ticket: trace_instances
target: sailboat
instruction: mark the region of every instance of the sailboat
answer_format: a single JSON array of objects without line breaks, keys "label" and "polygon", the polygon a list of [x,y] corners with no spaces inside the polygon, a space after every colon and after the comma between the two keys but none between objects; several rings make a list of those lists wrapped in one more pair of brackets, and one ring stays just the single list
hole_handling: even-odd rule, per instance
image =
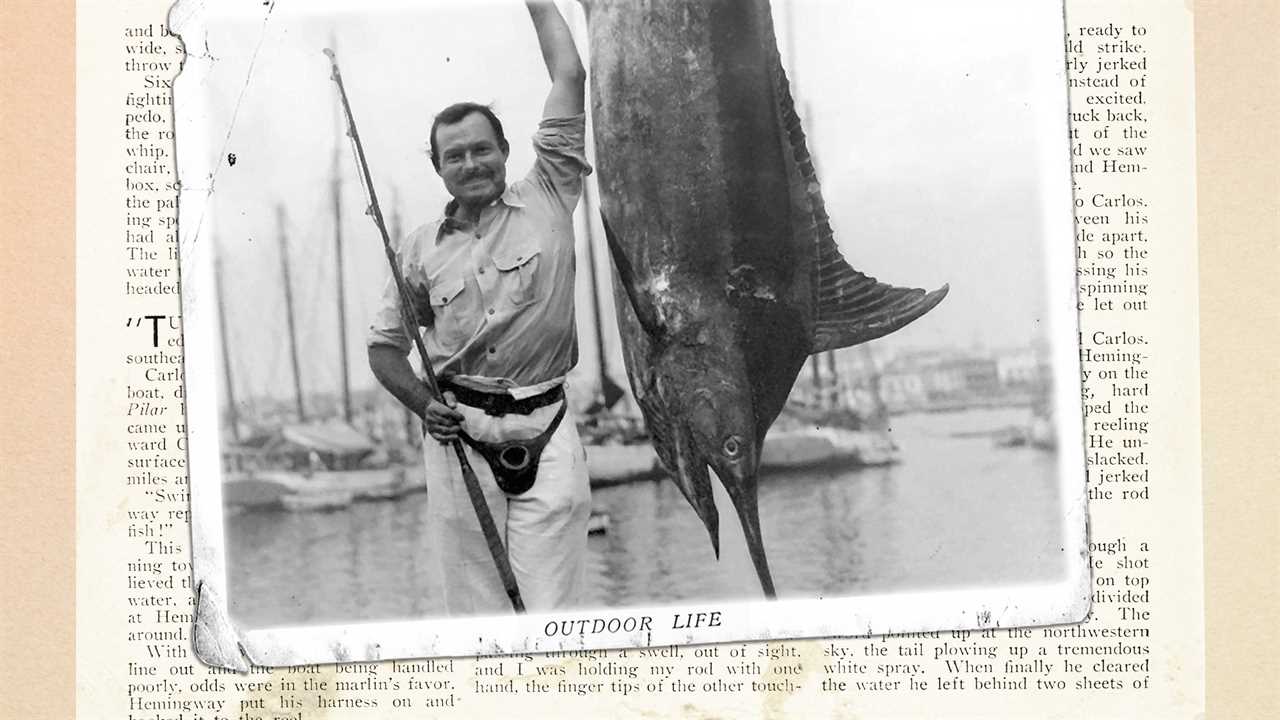
[{"label": "sailboat", "polygon": [[224,454],[223,504],[244,508],[282,508],[290,510],[327,510],[345,507],[358,500],[398,497],[422,488],[421,473],[408,472],[404,466],[378,459],[377,444],[353,426],[349,385],[343,381],[342,416],[323,420],[309,418],[305,404],[298,355],[283,207],[277,213],[295,416],[298,420],[248,438],[240,438],[223,301],[220,262],[216,272],[225,383],[228,397],[232,442]]},{"label": "sailboat", "polygon": [[[320,420],[310,419],[305,408],[297,341],[284,207],[277,206],[276,215],[293,393],[296,421],[249,439],[240,438],[223,301],[220,262],[215,265],[225,383],[228,400],[231,442],[224,454],[223,504],[241,507],[279,507],[292,510],[325,510],[346,507],[356,500],[393,498],[425,488],[424,475],[378,447],[377,443],[355,427],[349,376],[342,239],[342,213],[339,144],[334,142],[330,182],[336,264],[337,310],[341,389],[341,416]],[[405,418],[406,449],[401,455],[417,457],[412,450],[413,422]],[[399,234],[398,211],[392,218]]]},{"label": "sailboat", "polygon": [[815,357],[811,381],[794,390],[783,413],[766,437],[761,456],[761,466],[775,471],[825,466],[851,468],[889,465],[900,461],[900,452],[889,431],[888,412],[879,394],[879,384],[874,361],[865,347],[861,346],[850,351],[859,353],[857,369],[844,378],[837,368],[834,353]]}]

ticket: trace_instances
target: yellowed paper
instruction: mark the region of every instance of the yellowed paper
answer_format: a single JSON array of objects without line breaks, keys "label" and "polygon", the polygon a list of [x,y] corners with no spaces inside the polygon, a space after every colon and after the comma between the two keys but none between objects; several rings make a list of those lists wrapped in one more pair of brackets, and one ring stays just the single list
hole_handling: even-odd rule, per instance
[{"label": "yellowed paper", "polygon": [[[163,123],[148,119],[146,107],[128,106],[130,94],[161,96],[162,79],[177,68],[173,39],[163,37],[163,7],[81,5],[80,27],[105,28],[79,42],[78,189],[78,347],[97,349],[98,356],[82,356],[78,371],[78,623],[81,713],[122,716],[290,717],[384,715],[398,705],[421,713],[495,715],[515,705],[534,717],[578,713],[698,715],[833,714],[908,717],[930,712],[979,717],[1061,716],[1192,717],[1203,707],[1203,651],[1195,295],[1181,289],[1194,284],[1196,254],[1190,13],[1181,4],[1137,3],[1122,6],[1074,3],[1068,8],[1070,36],[1090,46],[1078,52],[1089,61],[1117,53],[1145,57],[1145,68],[1116,68],[1125,83],[1139,77],[1148,84],[1115,92],[1145,95],[1144,138],[1124,137],[1129,121],[1076,121],[1081,133],[1105,126],[1121,138],[1084,138],[1082,163],[1092,147],[1146,146],[1148,159],[1122,161],[1143,170],[1079,173],[1077,195],[1087,216],[1121,222],[1125,212],[1142,212],[1150,241],[1084,239],[1085,251],[1110,250],[1121,257],[1083,256],[1080,264],[1105,260],[1145,267],[1147,306],[1124,309],[1125,298],[1082,292],[1082,345],[1100,355],[1131,344],[1146,347],[1146,431],[1095,411],[1101,456],[1141,434],[1150,481],[1112,487],[1092,468],[1098,500],[1092,505],[1095,573],[1103,593],[1150,593],[1097,602],[1094,620],[1077,628],[861,641],[811,641],[675,650],[658,657],[604,655],[552,658],[459,659],[444,665],[346,665],[240,676],[212,673],[191,658],[188,539],[177,433],[148,460],[165,481],[127,486],[128,424],[181,423],[181,394],[137,395],[135,388],[174,380],[176,297],[164,275],[141,283],[156,293],[128,293],[128,265],[167,266],[169,246],[157,241],[155,257],[129,260],[119,244],[125,231],[162,230],[164,187],[150,192],[151,209],[127,207],[129,163],[143,169],[153,158],[130,158],[129,126],[161,136]],[[162,49],[137,62],[173,65],[129,70],[127,43],[148,41]],[[727,669],[738,664],[759,663],[761,677],[743,682]],[[1108,205],[1095,195],[1142,197],[1147,206]],[[1142,51],[1097,50],[1099,43],[1140,43]],[[127,216],[143,217],[149,209],[153,228],[127,228]],[[1086,380],[1100,403],[1114,386]],[[892,675],[880,668],[919,664],[923,670]],[[538,668],[563,667],[554,682],[540,679]],[[1072,97],[1077,112],[1090,93],[1075,90]],[[1095,298],[1117,300],[1109,309],[1089,305]],[[1132,247],[1147,248],[1143,257],[1123,256]],[[157,88],[144,87],[155,71]]]}]

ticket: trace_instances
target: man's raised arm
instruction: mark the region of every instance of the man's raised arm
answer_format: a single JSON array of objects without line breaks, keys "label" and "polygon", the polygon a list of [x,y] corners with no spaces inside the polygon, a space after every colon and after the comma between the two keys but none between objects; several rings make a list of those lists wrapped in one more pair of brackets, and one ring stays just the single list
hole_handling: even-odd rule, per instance
[{"label": "man's raised arm", "polygon": [[526,0],[526,4],[535,28],[544,61],[552,81],[552,87],[544,107],[543,117],[568,117],[584,113],[584,91],[586,74],[567,23],[552,0]]}]

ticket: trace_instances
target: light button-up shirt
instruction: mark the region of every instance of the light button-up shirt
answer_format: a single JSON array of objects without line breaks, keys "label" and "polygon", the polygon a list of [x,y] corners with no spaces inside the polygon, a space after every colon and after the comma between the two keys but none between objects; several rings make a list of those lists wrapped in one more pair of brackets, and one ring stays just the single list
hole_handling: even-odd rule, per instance
[{"label": "light button-up shirt", "polygon": [[[536,161],[526,177],[508,185],[502,195],[482,211],[477,225],[463,226],[448,215],[452,204],[440,218],[413,231],[401,243],[397,256],[422,327],[425,347],[436,375],[477,389],[528,388],[555,383],[577,363],[577,343],[574,310],[574,240],[572,214],[582,191],[583,177],[591,171],[585,156],[585,117],[577,117],[543,119],[533,139]],[[393,280],[389,279],[368,334],[368,345],[393,345],[407,354],[412,344],[400,321],[400,299]]]}]

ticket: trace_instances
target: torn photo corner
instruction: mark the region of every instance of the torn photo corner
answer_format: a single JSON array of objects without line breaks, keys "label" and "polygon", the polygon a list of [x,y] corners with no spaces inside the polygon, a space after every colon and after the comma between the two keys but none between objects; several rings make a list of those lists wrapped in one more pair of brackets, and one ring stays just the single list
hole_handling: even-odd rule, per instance
[{"label": "torn photo corner", "polygon": [[[351,2],[227,4],[180,1],[169,18],[188,53],[174,88],[184,346],[197,654],[208,664],[240,668],[420,657],[482,655],[1061,624],[1086,617],[1090,585],[1068,117],[1061,2],[868,2],[673,0],[658,2]],[[433,383],[449,391],[448,402],[427,405]]]}]

